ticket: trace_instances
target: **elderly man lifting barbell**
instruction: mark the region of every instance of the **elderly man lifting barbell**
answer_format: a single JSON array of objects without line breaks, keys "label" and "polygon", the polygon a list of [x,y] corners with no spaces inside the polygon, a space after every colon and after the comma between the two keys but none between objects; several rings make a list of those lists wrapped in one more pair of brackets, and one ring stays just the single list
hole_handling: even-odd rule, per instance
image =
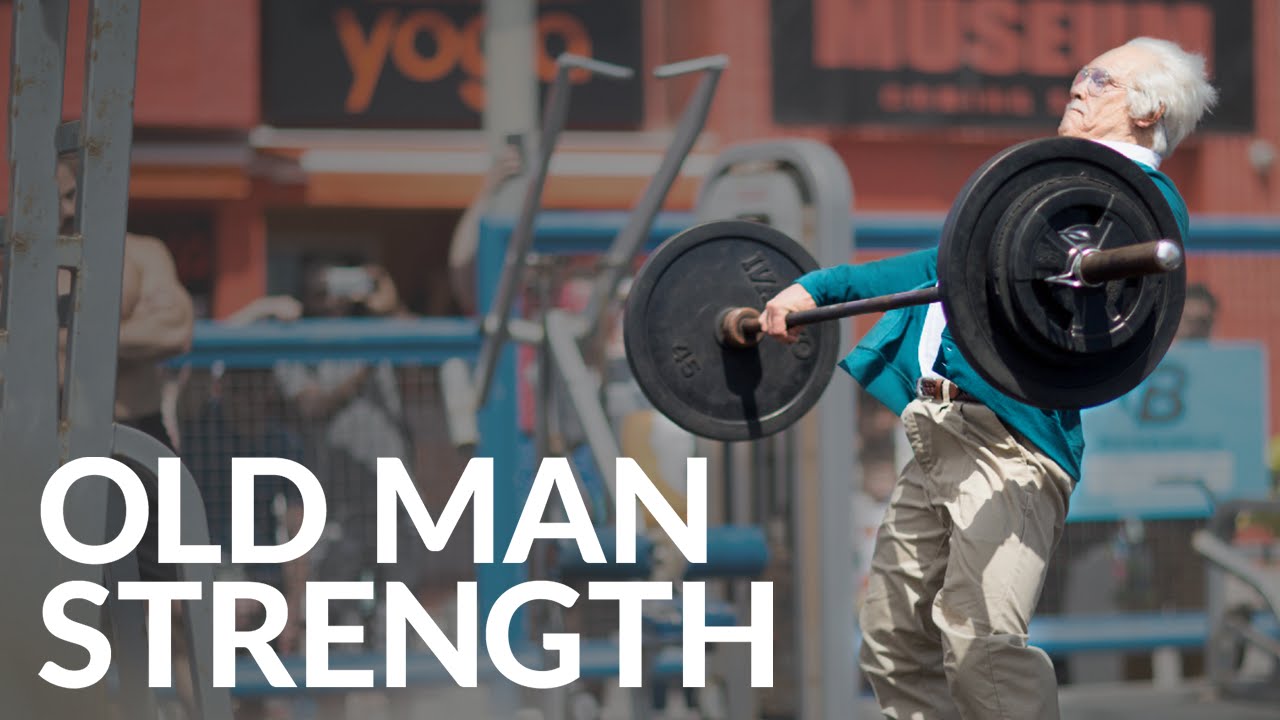
[{"label": "elderly man lifting barbell", "polygon": [[[996,390],[959,350],[948,321],[955,315],[937,302],[890,311],[841,365],[903,419],[915,456],[902,471],[876,539],[871,578],[860,620],[863,634],[860,663],[886,716],[901,718],[1057,718],[1057,679],[1047,655],[1027,645],[1028,623],[1038,601],[1049,560],[1063,530],[1070,495],[1080,477],[1083,442],[1078,409],[1040,409]],[[1165,41],[1140,37],[1101,55],[1076,75],[1058,134],[1100,142],[1138,164],[1167,200],[1182,236],[1187,234],[1188,211],[1173,182],[1157,169],[1215,102],[1218,95],[1206,80],[1203,59]],[[764,333],[794,343],[801,329],[787,326],[787,314],[834,303],[928,287],[939,283],[939,250],[933,249],[872,263],[828,268],[805,274],[767,303],[759,325]],[[960,284],[970,279],[945,277],[941,284]]]}]

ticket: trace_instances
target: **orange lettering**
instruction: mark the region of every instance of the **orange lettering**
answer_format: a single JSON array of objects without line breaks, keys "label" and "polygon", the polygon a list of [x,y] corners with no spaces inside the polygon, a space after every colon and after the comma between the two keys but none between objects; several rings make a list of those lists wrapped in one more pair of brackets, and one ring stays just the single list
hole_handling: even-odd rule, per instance
[{"label": "orange lettering", "polygon": [[1026,8],[1025,27],[1025,43],[1028,53],[1027,63],[1029,71],[1034,74],[1052,76],[1065,76],[1072,73],[1071,62],[1066,53],[1066,47],[1068,39],[1066,28],[1063,21],[1067,14],[1063,2],[1047,0],[1028,4]]},{"label": "orange lettering", "polygon": [[1024,87],[1010,89],[1010,107],[1013,114],[1023,116],[1031,116],[1034,112],[1034,101],[1029,91]]},{"label": "orange lettering", "polygon": [[813,65],[822,68],[838,68],[856,64],[855,53],[859,43],[849,41],[849,33],[863,20],[856,3],[849,0],[814,0],[812,7]]},{"label": "orange lettering", "polygon": [[1047,112],[1059,113],[1064,111],[1070,99],[1069,90],[1070,89],[1064,86],[1054,87],[1047,90],[1044,97],[1045,107]]},{"label": "orange lettering", "polygon": [[1101,24],[1098,19],[1104,7],[1114,8],[1114,6],[1104,6],[1094,2],[1085,2],[1074,6],[1066,18],[1068,35],[1073,39],[1070,46],[1070,57],[1073,68],[1078,69],[1088,65],[1088,63],[1107,48],[1101,46]]},{"label": "orange lettering", "polygon": [[1142,35],[1154,37],[1168,37],[1171,30],[1176,28],[1171,27],[1167,5],[1160,3],[1147,2],[1138,4],[1133,8],[1130,28],[1139,28]]},{"label": "orange lettering", "polygon": [[959,112],[963,101],[960,91],[955,85],[947,84],[938,88],[937,92],[936,103],[940,111],[947,114],[953,114]]},{"label": "orange lettering", "polygon": [[386,10],[380,13],[366,39],[359,21],[354,12],[346,7],[335,12],[335,23],[343,50],[353,77],[344,110],[353,114],[363,113],[369,106],[384,66],[396,23],[396,13],[392,10]]},{"label": "orange lettering", "polygon": [[847,50],[845,57],[852,58],[852,67],[875,70],[895,70],[902,64],[898,53],[900,32],[894,11],[896,0],[849,0],[849,4],[856,9],[849,14],[856,19],[843,29],[847,32],[842,41]]},{"label": "orange lettering", "polygon": [[1211,76],[1213,71],[1212,63],[1214,56],[1214,15],[1208,7],[1199,3],[1182,3],[1175,7],[1175,21],[1173,25],[1176,30],[1175,34],[1183,48],[1189,51],[1201,53],[1205,58],[1207,71]]},{"label": "orange lettering", "polygon": [[895,83],[886,83],[879,88],[878,95],[878,99],[881,109],[888,112],[899,112],[903,110],[903,92],[901,86]]},{"label": "orange lettering", "polygon": [[464,104],[477,112],[483,111],[485,105],[484,83],[485,61],[482,49],[483,45],[482,41],[485,24],[483,15],[477,15],[466,24],[461,32],[462,44],[461,66],[468,77],[460,84],[459,94]]},{"label": "orange lettering", "polygon": [[1126,5],[1117,3],[1109,3],[1100,7],[1092,35],[1095,39],[1096,44],[1095,51],[1081,64],[1082,66],[1103,53],[1128,41],[1131,36],[1126,16]]},{"label": "orange lettering", "polygon": [[952,0],[906,0],[906,41],[908,62],[912,69],[928,73],[950,72],[958,69],[960,58],[959,4]]},{"label": "orange lettering", "polygon": [[968,62],[975,69],[985,74],[996,75],[1007,75],[1016,73],[1019,69],[1018,44],[1019,39],[1014,26],[1018,19],[1018,6],[1011,0],[977,0],[973,8],[974,42],[969,46]]},{"label": "orange lettering", "polygon": [[[398,28],[392,48],[392,57],[398,69],[409,79],[419,82],[431,82],[445,77],[456,64],[461,53],[461,40],[451,21],[438,11],[420,10],[410,14]],[[435,53],[428,58],[419,53],[416,44],[419,33],[430,32],[434,37],[436,48]]]},{"label": "orange lettering", "polygon": [[983,94],[984,106],[984,111],[990,113],[997,113],[1001,114],[1005,112],[1004,92],[999,88],[992,87],[985,90]]},{"label": "orange lettering", "polygon": [[[564,44],[563,52],[590,57],[592,53],[592,43],[586,30],[578,19],[571,15],[561,12],[549,12],[539,18],[537,25],[538,34],[536,47],[538,75],[544,81],[548,82],[554,79],[556,71],[555,58],[551,56],[548,47],[548,40],[554,36],[558,36]],[[592,77],[589,71],[577,69],[570,72],[570,79],[574,84],[586,83]]]},{"label": "orange lettering", "polygon": [[922,112],[927,111],[929,103],[929,87],[921,83],[917,83],[909,86],[908,93],[908,106],[913,110],[917,112]]}]

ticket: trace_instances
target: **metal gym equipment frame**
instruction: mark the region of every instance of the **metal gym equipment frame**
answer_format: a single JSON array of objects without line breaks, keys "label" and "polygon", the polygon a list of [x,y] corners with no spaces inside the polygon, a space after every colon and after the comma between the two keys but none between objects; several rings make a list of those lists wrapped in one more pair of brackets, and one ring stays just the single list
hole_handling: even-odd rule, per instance
[{"label": "metal gym equipment frame", "polygon": [[[491,380],[508,339],[535,346],[537,358],[535,452],[542,457],[553,451],[551,438],[560,418],[555,410],[566,410],[582,437],[570,439],[560,451],[572,460],[572,452],[584,444],[604,481],[607,497],[613,498],[615,462],[621,451],[602,405],[598,385],[584,360],[583,345],[597,341],[601,326],[616,301],[617,290],[649,236],[655,218],[705,124],[720,74],[729,62],[725,56],[714,56],[670,64],[654,69],[654,76],[665,79],[697,72],[703,76],[687,104],[658,168],[602,260],[585,311],[577,316],[549,307],[550,294],[545,276],[537,281],[541,303],[534,319],[511,317],[512,306],[526,286],[525,275],[532,268],[542,274],[533,246],[534,226],[550,160],[567,117],[569,90],[568,71],[578,67],[614,77],[630,77],[629,69],[565,54],[558,59],[559,71],[549,93],[538,153],[521,208],[507,245],[505,263],[482,327],[483,340],[474,372],[460,359],[446,362],[441,371],[450,431],[455,444],[466,449],[479,443],[477,413],[487,405]],[[549,718],[565,716],[564,692],[550,692],[545,695],[542,706]],[[643,693],[633,693],[632,709],[644,715]],[[523,641],[525,622],[516,622],[511,632]],[[603,513],[594,514],[597,521],[608,520]]]},{"label": "metal gym equipment frame", "polygon": [[[855,708],[859,678],[854,656],[855,620],[851,604],[855,589],[848,531],[855,468],[852,435],[855,431],[852,382],[834,378],[814,410],[796,426],[812,440],[781,454],[786,460],[779,469],[792,493],[791,539],[795,554],[796,645],[798,653],[796,696],[802,720],[846,716]],[[829,146],[809,140],[780,140],[741,144],[727,149],[714,160],[700,191],[697,206],[704,209],[714,183],[737,167],[759,165],[782,167],[794,174],[813,211],[813,255],[823,267],[848,263],[851,255],[853,188],[843,162]],[[734,491],[758,465],[742,459],[731,445],[723,445],[720,473],[725,479],[729,519],[734,525],[748,522],[752,509],[747,493]],[[841,325],[840,347],[849,346],[849,326]],[[772,441],[795,443],[790,431]]]},{"label": "metal gym equipment frame", "polygon": [[[1275,699],[1280,693],[1275,681],[1280,677],[1280,640],[1274,629],[1280,617],[1280,571],[1260,564],[1230,542],[1238,515],[1252,512],[1272,516],[1280,516],[1280,502],[1273,500],[1233,500],[1220,503],[1205,528],[1195,531],[1192,537],[1192,547],[1206,560],[1208,633],[1205,641],[1206,673],[1213,687],[1223,695],[1245,699]],[[1271,676],[1243,681],[1235,676],[1236,654],[1251,648],[1267,656],[1272,664]],[[1253,590],[1264,606],[1254,611],[1245,611],[1230,606],[1227,589],[1228,578]]]},{"label": "metal gym equipment frame", "polygon": [[[127,717],[156,717],[157,709],[146,679],[147,655],[142,604],[117,601],[116,584],[139,578],[133,552],[106,568],[75,564],[57,554],[42,533],[40,507],[44,484],[58,467],[72,458],[116,456],[158,478],[158,458],[173,454],[147,434],[113,422],[130,163],[139,12],[139,0],[91,0],[88,16],[83,122],[61,126],[69,0],[28,0],[14,4],[9,108],[10,212],[4,239],[3,311],[0,315],[0,447],[8,473],[4,523],[10,535],[4,547],[10,583],[4,610],[11,619],[0,637],[8,664],[0,682],[8,714],[15,717],[106,717],[107,682],[80,691],[62,690],[35,677],[46,660],[74,669],[82,666],[83,657],[49,635],[41,623],[43,599],[54,587],[73,580],[103,584],[111,591],[104,610],[85,603],[68,606],[68,618],[91,627],[110,625],[118,684],[116,699]],[[212,686],[211,566],[178,566],[178,579],[201,583],[203,600],[183,602],[195,712],[205,720],[230,720],[230,694]],[[64,517],[81,542],[103,544],[110,519],[118,520],[123,510],[104,483],[80,482],[69,492]],[[74,152],[79,160],[76,232],[59,236],[59,195],[54,173],[58,154]],[[181,520],[185,544],[208,544],[204,506],[192,477],[184,468],[181,474]],[[73,278],[67,316],[65,387],[59,394],[57,279],[60,270]]]},{"label": "metal gym equipment frame", "polygon": [[[483,341],[474,372],[461,360],[447,363],[442,367],[450,434],[458,447],[472,447],[479,441],[475,415],[485,406],[499,355],[509,338],[534,345],[542,341],[544,331],[536,322],[511,317],[512,306],[525,285],[524,277],[533,249],[534,228],[550,162],[567,118],[571,87],[568,73],[577,68],[615,78],[628,78],[633,74],[630,69],[565,53],[557,59],[558,72],[548,95],[537,157],[507,249],[506,259],[496,290],[496,296],[486,312],[482,327]],[[588,309],[586,323],[573,329],[576,340],[589,339],[595,334],[632,259],[636,256],[690,149],[702,130],[721,70],[728,65],[726,56],[714,56],[665,65],[653,70],[656,77],[669,78],[702,71],[704,76],[680,121],[657,173],[652,177],[643,196],[607,254]]]}]

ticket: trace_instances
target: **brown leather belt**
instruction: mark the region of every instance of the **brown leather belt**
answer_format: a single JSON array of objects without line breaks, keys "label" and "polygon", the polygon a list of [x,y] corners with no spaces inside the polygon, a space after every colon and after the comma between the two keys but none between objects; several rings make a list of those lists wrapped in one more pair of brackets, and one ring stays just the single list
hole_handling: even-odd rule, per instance
[{"label": "brown leather belt", "polygon": [[953,383],[933,378],[922,378],[917,381],[917,394],[923,398],[929,398],[939,401],[950,401],[974,403],[981,403],[977,398],[965,392]]}]

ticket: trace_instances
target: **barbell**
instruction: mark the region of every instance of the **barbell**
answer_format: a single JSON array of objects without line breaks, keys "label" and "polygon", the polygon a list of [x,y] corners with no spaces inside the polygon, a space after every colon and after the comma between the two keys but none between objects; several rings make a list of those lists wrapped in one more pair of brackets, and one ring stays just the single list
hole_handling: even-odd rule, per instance
[{"label": "barbell", "polygon": [[[1181,234],[1171,208],[1153,179],[1139,165],[1102,144],[1068,137],[1027,141],[999,152],[972,175],[948,211],[937,250],[937,284],[788,314],[787,326],[802,328],[795,343],[762,341],[759,316],[768,300],[819,264],[798,242],[766,224],[733,220],[703,223],[669,238],[648,257],[633,281],[625,306],[624,341],[628,362],[639,387],[658,411],[695,435],[726,441],[757,439],[787,428],[812,408],[830,381],[840,350],[840,328],[829,320],[939,302],[955,345],[983,379],[1013,399],[1043,409],[1081,409],[1109,402],[1132,390],[1153,371],[1173,341],[1181,315],[1186,283]],[[881,322],[864,343],[889,327]]]}]

